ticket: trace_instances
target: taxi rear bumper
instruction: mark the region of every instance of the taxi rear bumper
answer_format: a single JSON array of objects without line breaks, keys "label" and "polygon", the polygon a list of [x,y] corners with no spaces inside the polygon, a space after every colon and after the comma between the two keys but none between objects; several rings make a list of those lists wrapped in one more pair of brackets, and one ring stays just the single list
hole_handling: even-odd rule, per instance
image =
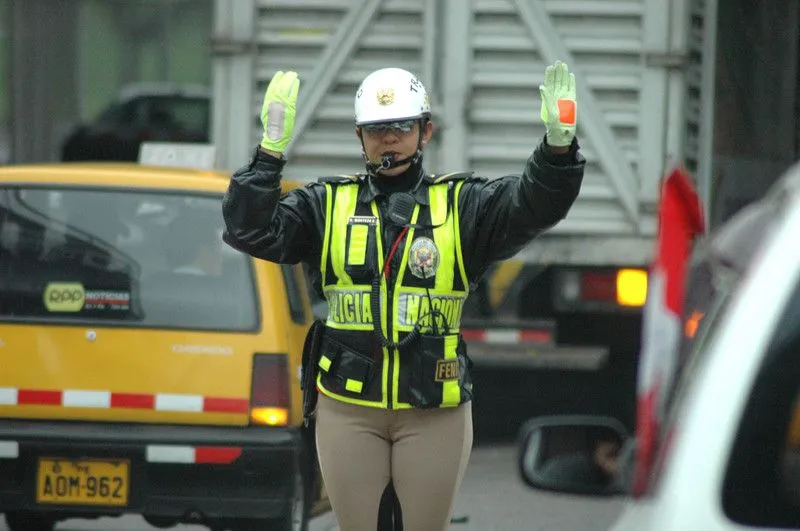
[{"label": "taxi rear bumper", "polygon": [[[267,519],[280,517],[290,511],[295,495],[295,477],[301,472],[302,439],[298,430],[293,428],[180,426],[12,420],[0,420],[0,512],[27,511],[50,514],[57,519],[76,517],[109,516],[134,513],[160,518],[199,522],[231,518]],[[126,460],[129,464],[127,502],[123,505],[96,504],[66,500],[57,502],[37,500],[38,465],[41,458],[61,459],[74,462]]]}]

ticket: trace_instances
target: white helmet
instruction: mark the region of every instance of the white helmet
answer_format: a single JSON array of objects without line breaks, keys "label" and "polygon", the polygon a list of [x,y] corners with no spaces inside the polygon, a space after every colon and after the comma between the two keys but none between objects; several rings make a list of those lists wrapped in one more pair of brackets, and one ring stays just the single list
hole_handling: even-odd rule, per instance
[{"label": "white helmet", "polygon": [[413,119],[417,119],[430,115],[430,103],[428,95],[423,85],[411,72],[398,68],[384,68],[371,73],[363,80],[356,94],[355,101],[355,125]]}]

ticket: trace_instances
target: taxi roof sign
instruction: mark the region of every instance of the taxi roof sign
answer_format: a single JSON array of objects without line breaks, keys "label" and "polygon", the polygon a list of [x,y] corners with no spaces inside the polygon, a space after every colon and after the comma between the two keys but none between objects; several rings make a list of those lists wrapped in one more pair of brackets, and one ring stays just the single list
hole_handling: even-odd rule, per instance
[{"label": "taxi roof sign", "polygon": [[205,170],[211,170],[215,169],[216,148],[213,144],[200,143],[143,142],[140,147],[138,160],[139,164],[147,165],[164,166]]}]

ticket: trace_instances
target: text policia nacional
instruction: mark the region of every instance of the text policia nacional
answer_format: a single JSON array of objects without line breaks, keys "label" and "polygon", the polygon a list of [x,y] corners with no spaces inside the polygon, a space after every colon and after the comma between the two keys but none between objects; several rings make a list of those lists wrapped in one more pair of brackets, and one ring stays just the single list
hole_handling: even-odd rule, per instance
[{"label": "text policia nacional", "polygon": [[[419,292],[401,292],[398,296],[397,310],[398,322],[403,326],[412,327],[417,324],[430,326],[430,316],[432,312],[442,316],[437,318],[437,324],[441,325],[440,318],[447,323],[460,323],[463,306],[463,299],[459,297],[431,294],[430,299],[424,290]],[[336,323],[346,325],[371,325],[373,321],[370,292],[360,290],[331,290],[326,294],[329,306],[328,319]]]}]

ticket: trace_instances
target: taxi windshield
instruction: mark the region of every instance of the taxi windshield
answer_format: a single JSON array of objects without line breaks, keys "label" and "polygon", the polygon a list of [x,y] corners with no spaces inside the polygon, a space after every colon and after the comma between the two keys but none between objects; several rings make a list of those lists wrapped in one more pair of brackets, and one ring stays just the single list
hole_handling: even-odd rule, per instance
[{"label": "taxi windshield", "polygon": [[137,191],[117,189],[37,187],[0,187],[0,320],[19,320],[93,323],[163,328],[219,330],[252,330],[258,325],[251,262],[247,256],[228,247],[221,238],[223,224],[220,212],[221,196],[159,191]]}]

